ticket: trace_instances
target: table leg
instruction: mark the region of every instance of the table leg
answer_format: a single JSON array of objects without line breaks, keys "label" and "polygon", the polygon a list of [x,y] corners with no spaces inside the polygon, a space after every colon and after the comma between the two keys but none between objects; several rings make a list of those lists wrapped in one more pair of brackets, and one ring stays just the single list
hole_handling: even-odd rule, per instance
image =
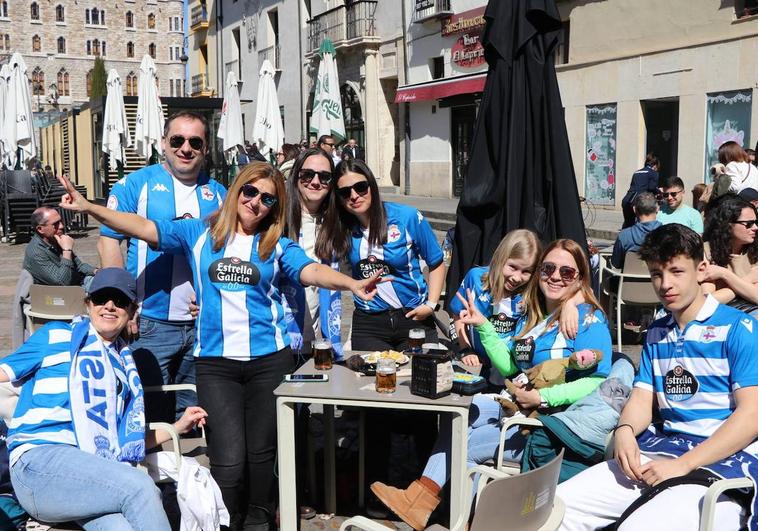
[{"label": "table leg", "polygon": [[361,408],[359,415],[359,453],[358,457],[359,463],[358,473],[359,477],[358,492],[358,502],[359,508],[363,509],[365,506],[365,431],[365,411]]},{"label": "table leg", "polygon": [[324,469],[325,491],[325,509],[326,513],[336,513],[336,476],[335,440],[334,406],[325,404],[323,408],[324,424]]},{"label": "table leg", "polygon": [[[451,462],[450,515],[450,521],[451,525],[458,521],[459,515],[463,513],[466,503],[469,503],[469,493],[466,492],[466,466],[468,430],[468,411],[461,413],[456,412],[452,414],[452,421]],[[459,531],[452,528],[451,531]]]},{"label": "table leg", "polygon": [[277,401],[277,428],[278,450],[279,494],[280,522],[280,528],[290,530],[297,529],[298,515],[296,496],[291,495],[296,491],[295,419],[294,404],[285,402],[280,397]]}]

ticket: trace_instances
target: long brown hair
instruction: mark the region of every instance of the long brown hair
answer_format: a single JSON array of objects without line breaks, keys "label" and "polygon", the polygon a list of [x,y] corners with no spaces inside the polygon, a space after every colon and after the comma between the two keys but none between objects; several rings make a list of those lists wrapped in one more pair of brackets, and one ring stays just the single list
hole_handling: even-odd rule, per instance
[{"label": "long brown hair", "polygon": [[[302,223],[302,204],[300,192],[298,187],[299,177],[299,173],[307,159],[311,157],[322,157],[328,161],[330,170],[334,175],[334,164],[332,158],[319,148],[309,148],[301,153],[297,158],[292,167],[287,184],[287,194],[289,198],[287,209],[287,237],[296,242],[300,241],[299,240]],[[328,188],[328,192],[321,204],[315,217],[319,223],[323,218],[329,204],[330,195],[334,195],[333,190],[335,186],[335,179],[333,178]]]},{"label": "long brown hair", "polygon": [[387,227],[386,214],[375,177],[367,165],[359,159],[351,159],[340,162],[337,166],[332,187],[334,191],[330,194],[328,207],[316,242],[315,251],[317,256],[323,260],[331,260],[335,257],[340,260],[348,254],[352,246],[351,234],[358,222],[357,218],[346,210],[342,201],[336,192],[337,182],[339,178],[349,172],[357,173],[365,177],[368,183],[371,202],[368,212],[369,219],[368,236],[368,244],[373,247],[381,246],[387,242]]},{"label": "long brown hair", "polygon": [[[579,280],[577,288],[565,297],[562,302],[573,296],[577,291],[581,291],[585,302],[592,306],[594,310],[602,310],[591,288],[591,272],[588,259],[582,247],[574,241],[569,239],[558,239],[547,246],[540,256],[535,274],[531,278],[524,295],[527,312],[527,320],[518,338],[522,337],[544,319],[546,315],[546,303],[544,295],[540,287],[540,276],[539,269],[550,252],[555,249],[561,249],[571,254],[577,266]],[[548,325],[560,320],[561,306],[559,306],[553,314]]]},{"label": "long brown hair", "polygon": [[[502,272],[508,259],[525,260],[530,260],[535,267],[541,248],[541,244],[536,234],[528,229],[518,229],[510,232],[503,238],[497,247],[490,262],[489,271],[482,275],[482,288],[490,292],[492,301],[496,303],[505,297],[505,280]],[[532,276],[537,273],[533,269]]]},{"label": "long brown hair", "polygon": [[245,165],[230,187],[221,208],[209,216],[210,234],[213,244],[213,251],[217,251],[232,241],[236,233],[238,217],[237,209],[238,199],[243,185],[266,179],[272,182],[275,188],[275,195],[278,200],[266,217],[261,220],[257,228],[257,233],[263,233],[258,248],[260,260],[267,260],[284,232],[286,197],[283,179],[280,172],[268,163],[256,161]]}]

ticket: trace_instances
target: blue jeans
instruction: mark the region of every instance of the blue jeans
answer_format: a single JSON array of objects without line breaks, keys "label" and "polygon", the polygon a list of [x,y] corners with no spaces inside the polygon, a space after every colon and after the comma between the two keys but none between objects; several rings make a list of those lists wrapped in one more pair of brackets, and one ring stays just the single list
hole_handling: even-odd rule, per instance
[{"label": "blue jeans", "polygon": [[[468,442],[467,463],[469,468],[486,462],[491,459],[497,459],[497,450],[500,433],[501,406],[488,395],[475,395],[469,410]],[[450,476],[451,432],[451,423],[449,418],[444,418],[440,424],[439,436],[436,442],[432,453],[423,472],[423,476],[428,477],[441,486],[446,484]],[[506,449],[503,453],[504,458],[509,461],[520,461],[526,441],[518,427],[509,429],[506,435]]]},{"label": "blue jeans", "polygon": [[[155,320],[140,316],[139,327],[139,338],[130,347],[143,386],[155,386],[165,384],[195,383],[195,370],[193,353],[195,338],[195,330],[194,323],[171,323]],[[178,391],[175,396],[175,405],[172,392],[166,398],[157,393],[146,393],[146,413],[148,422],[157,421],[172,422],[180,417],[187,407],[198,404],[196,394],[190,391]]]},{"label": "blue jeans", "polygon": [[11,479],[16,496],[24,509],[34,518],[46,522],[62,522],[75,521],[86,530],[107,531],[170,531],[170,526],[162,505],[159,492],[149,475],[125,464],[108,460],[66,445],[44,445],[29,450],[20,456],[11,469]]}]

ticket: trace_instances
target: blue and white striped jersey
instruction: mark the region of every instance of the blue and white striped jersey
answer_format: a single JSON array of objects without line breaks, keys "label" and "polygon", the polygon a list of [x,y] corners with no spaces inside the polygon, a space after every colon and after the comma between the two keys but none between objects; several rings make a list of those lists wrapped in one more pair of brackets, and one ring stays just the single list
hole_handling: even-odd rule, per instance
[{"label": "blue and white striped jersey", "polygon": [[[517,324],[526,309],[521,294],[505,298],[493,304],[489,290],[484,289],[482,282],[482,276],[489,271],[489,267],[484,267],[472,267],[465,276],[458,291],[462,297],[467,298],[467,290],[471,290],[475,298],[475,302],[479,311],[492,323],[496,331],[501,338],[506,339],[513,335]],[[467,326],[469,340],[474,351],[483,356],[487,355],[479,337],[479,334],[473,326]],[[451,314],[458,315],[463,309],[463,305],[457,297],[451,300],[450,305]]]},{"label": "blue and white striped jersey", "polygon": [[355,306],[367,312],[374,313],[396,308],[413,308],[427,301],[428,291],[427,284],[422,274],[419,262],[420,257],[432,268],[440,264],[443,259],[443,253],[430,225],[419,211],[411,207],[394,203],[384,202],[387,222],[387,243],[379,247],[370,247],[368,243],[368,231],[357,227],[352,234],[351,248],[348,257],[352,267],[352,274],[355,279],[365,279],[381,269],[393,278],[392,282],[378,283],[378,294],[368,302],[354,296]]},{"label": "blue and white striped jersey", "polygon": [[575,339],[566,338],[560,331],[558,321],[554,321],[548,327],[549,316],[518,340],[514,338],[520,335],[526,322],[526,315],[519,321],[512,341],[511,351],[517,365],[524,370],[550,359],[560,359],[569,357],[573,352],[585,349],[600,350],[603,354],[603,359],[593,368],[582,371],[567,369],[566,376],[567,382],[590,376],[607,376],[611,369],[612,347],[611,338],[607,320],[602,311],[592,309],[591,305],[584,303],[577,306],[579,317],[579,327]]},{"label": "blue and white striped jersey", "polygon": [[[7,442],[10,455],[10,466],[26,451],[36,446],[54,444],[78,446],[73,426],[69,393],[69,376],[71,369],[71,336],[74,324],[52,321],[37,331],[15,352],[2,359],[0,366],[12,382],[24,381],[19,400],[9,427]],[[122,385],[119,403],[121,408],[129,393],[128,386]],[[99,340],[94,333],[88,337],[85,347]],[[111,361],[114,367],[123,365],[111,353]]]},{"label": "blue and white striped jersey", "polygon": [[190,264],[201,310],[196,323],[196,342],[194,355],[201,357],[221,357],[244,361],[281,350],[290,344],[279,286],[284,276],[293,282],[300,284],[300,273],[305,266],[314,263],[296,243],[282,236],[267,261],[261,260],[258,253],[260,235],[248,236],[236,234],[230,243],[215,251],[208,227],[204,221],[195,219],[181,220],[156,222],[159,235],[158,247],[162,252],[184,253]]},{"label": "blue and white striped jersey", "polygon": [[[113,187],[107,203],[109,208],[123,212],[135,213],[154,221],[188,218],[204,219],[220,207],[226,193],[224,186],[202,174],[195,185],[187,186],[172,176],[161,163],[137,171],[118,181]],[[195,296],[191,280],[191,271],[184,257],[154,251],[144,241],[130,238],[128,245],[126,268],[137,280],[138,298],[141,304],[140,313],[148,318],[165,321],[192,321],[188,304]],[[103,225],[100,235],[123,240],[124,236]]]},{"label": "blue and white striped jersey", "polygon": [[758,321],[741,311],[718,303],[716,299],[709,296],[695,318],[680,331],[672,315],[668,315],[654,322],[648,330],[635,386],[655,393],[666,433],[676,432],[704,437],[712,435],[736,408],[733,393],[738,388],[758,385]]}]

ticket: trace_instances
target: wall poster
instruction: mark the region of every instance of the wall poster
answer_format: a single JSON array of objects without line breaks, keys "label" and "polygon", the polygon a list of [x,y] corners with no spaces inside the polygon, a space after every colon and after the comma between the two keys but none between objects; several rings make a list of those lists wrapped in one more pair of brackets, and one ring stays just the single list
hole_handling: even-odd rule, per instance
[{"label": "wall poster", "polygon": [[596,205],[615,206],[615,170],[617,115],[617,107],[615,103],[602,105],[587,106],[586,131],[585,198]]},{"label": "wall poster", "polygon": [[734,141],[746,148],[750,147],[750,138],[752,103],[752,90],[747,90],[707,94],[706,134],[704,181],[707,183],[711,182],[710,167],[718,161],[718,147],[728,141]]}]

